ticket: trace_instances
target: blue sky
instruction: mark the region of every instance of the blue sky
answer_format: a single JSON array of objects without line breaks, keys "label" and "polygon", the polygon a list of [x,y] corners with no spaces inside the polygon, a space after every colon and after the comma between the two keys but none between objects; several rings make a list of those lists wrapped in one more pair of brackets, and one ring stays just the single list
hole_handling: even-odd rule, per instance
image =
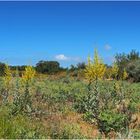
[{"label": "blue sky", "polygon": [[0,2],[0,61],[10,63],[8,64],[15,65],[31,64],[33,65],[40,60],[55,60],[59,61],[62,66],[68,66],[71,64],[75,64],[79,62],[86,61],[87,56],[90,54],[92,55],[95,47],[98,48],[99,53],[105,61],[103,62],[110,64],[112,61],[115,54],[123,52],[127,53],[134,49],[140,52],[140,2]]}]

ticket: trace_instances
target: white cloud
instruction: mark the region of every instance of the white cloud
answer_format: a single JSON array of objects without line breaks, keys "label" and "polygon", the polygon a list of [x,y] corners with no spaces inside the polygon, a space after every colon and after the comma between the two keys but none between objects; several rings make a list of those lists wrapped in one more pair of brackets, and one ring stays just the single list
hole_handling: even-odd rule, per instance
[{"label": "white cloud", "polygon": [[60,55],[56,55],[55,57],[57,60],[61,60],[66,61],[64,60],[69,60],[69,58],[63,54],[58,54]]},{"label": "white cloud", "polygon": [[70,57],[66,56],[63,54],[58,54],[60,55],[56,55],[55,58],[56,60],[61,61],[73,61],[77,62],[81,61],[81,58],[79,57]]},{"label": "white cloud", "polygon": [[107,43],[104,47],[106,51],[107,50],[108,51],[112,49],[112,47],[108,44]]}]

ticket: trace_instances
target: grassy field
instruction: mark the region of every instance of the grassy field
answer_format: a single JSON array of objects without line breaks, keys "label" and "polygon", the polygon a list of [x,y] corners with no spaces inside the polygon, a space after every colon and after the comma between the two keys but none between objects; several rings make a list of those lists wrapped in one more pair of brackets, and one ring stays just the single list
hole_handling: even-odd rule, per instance
[{"label": "grassy field", "polygon": [[[123,128],[122,120],[115,118],[114,114],[108,113],[104,114],[107,109],[114,112],[112,106],[116,101],[118,96],[112,95],[114,91],[114,81],[99,81],[98,86],[100,90],[100,106],[108,107],[101,110],[100,114],[103,119],[102,125],[107,133],[107,136],[100,132],[96,122],[87,109],[86,110],[88,100],[86,100],[88,96],[88,82],[85,80],[69,77],[68,76],[56,78],[43,75],[44,76],[33,79],[27,86],[22,80],[22,78],[13,78],[7,90],[5,90],[4,81],[2,77],[0,81],[1,100],[0,115],[0,138],[57,138],[61,139],[70,138],[102,138],[106,137],[110,138],[122,138],[127,137],[136,138],[140,138],[140,98],[140,83],[132,84],[127,82],[123,82],[125,97],[125,103],[129,105],[128,110],[132,112],[134,118],[129,125],[129,135],[123,135],[119,129]],[[91,86],[94,92],[94,82]],[[120,85],[122,81],[117,81]],[[111,126],[116,124],[116,127]],[[119,94],[119,92],[116,93]]]},{"label": "grassy field", "polygon": [[122,1],[111,1],[95,0],[83,1],[55,0],[51,1],[43,0],[22,0],[8,0],[0,2],[0,139],[92,139],[101,139],[105,140],[114,139],[136,139],[140,140],[140,38],[140,2],[136,1],[126,2]]}]

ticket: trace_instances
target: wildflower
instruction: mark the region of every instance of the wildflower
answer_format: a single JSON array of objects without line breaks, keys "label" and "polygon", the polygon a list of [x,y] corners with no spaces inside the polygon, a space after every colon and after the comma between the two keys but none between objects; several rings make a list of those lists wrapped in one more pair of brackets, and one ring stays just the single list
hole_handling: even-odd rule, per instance
[{"label": "wildflower", "polygon": [[102,79],[105,73],[106,69],[105,65],[103,63],[99,57],[97,50],[95,49],[94,53],[94,57],[93,62],[90,58],[89,56],[88,59],[88,63],[85,70],[85,77],[91,82],[93,80],[95,80]]},{"label": "wildflower", "polygon": [[27,82],[31,81],[34,77],[36,72],[35,71],[32,66],[27,66],[25,69],[25,71],[23,75],[22,74],[23,81]]},{"label": "wildflower", "polygon": [[30,112],[32,107],[32,103],[30,94],[30,90],[29,89],[30,83],[35,76],[35,72],[36,73],[32,66],[27,66],[25,69],[25,71],[23,75],[22,76],[23,81],[25,85],[25,93],[22,100],[24,100],[24,103],[22,105],[25,111]]},{"label": "wildflower", "polygon": [[119,69],[116,63],[114,63],[112,67],[111,74],[115,77],[113,78],[117,78],[118,73]]},{"label": "wildflower", "polygon": [[123,72],[122,79],[125,80],[128,76],[127,71],[126,73],[126,69],[124,69]]},{"label": "wildflower", "polygon": [[92,69],[90,57],[89,55],[88,59],[88,63],[85,70],[85,74],[86,78],[90,81],[92,81],[93,77],[92,79]]}]

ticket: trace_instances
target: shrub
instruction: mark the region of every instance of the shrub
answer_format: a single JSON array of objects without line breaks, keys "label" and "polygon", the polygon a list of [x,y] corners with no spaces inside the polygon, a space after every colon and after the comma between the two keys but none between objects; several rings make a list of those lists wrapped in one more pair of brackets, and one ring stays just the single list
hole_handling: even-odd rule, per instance
[{"label": "shrub", "polygon": [[133,61],[129,63],[127,67],[127,71],[129,75],[130,78],[133,79],[134,82],[140,82],[140,60],[135,60],[137,61]]},{"label": "shrub", "polygon": [[101,112],[99,116],[99,129],[101,128],[100,132],[101,130],[106,136],[110,133],[109,132],[113,131],[118,132],[122,131],[120,132],[122,133],[126,128],[126,127],[124,123],[126,119],[127,121],[127,116],[124,114],[119,114],[118,112],[114,112],[110,110],[105,110]]},{"label": "shrub", "polygon": [[139,82],[140,77],[139,72],[140,74],[140,67],[139,62],[140,64],[140,59],[139,52],[137,52],[134,50],[132,50],[129,54],[121,53],[123,54],[118,54],[115,56],[116,62],[119,68],[119,71],[118,76],[121,77],[122,77],[124,69],[125,67],[126,69],[126,70],[128,73],[129,79],[133,79],[133,81],[138,82]]},{"label": "shrub", "polygon": [[5,139],[20,139],[39,138],[37,139],[42,138],[46,137],[44,136],[46,135],[42,133],[43,131],[42,129],[41,131],[41,126],[43,130],[43,128],[40,123],[34,121],[27,117],[28,116],[17,114],[19,115],[13,116],[11,116],[11,115],[8,108],[5,107],[0,109],[0,138]]}]

